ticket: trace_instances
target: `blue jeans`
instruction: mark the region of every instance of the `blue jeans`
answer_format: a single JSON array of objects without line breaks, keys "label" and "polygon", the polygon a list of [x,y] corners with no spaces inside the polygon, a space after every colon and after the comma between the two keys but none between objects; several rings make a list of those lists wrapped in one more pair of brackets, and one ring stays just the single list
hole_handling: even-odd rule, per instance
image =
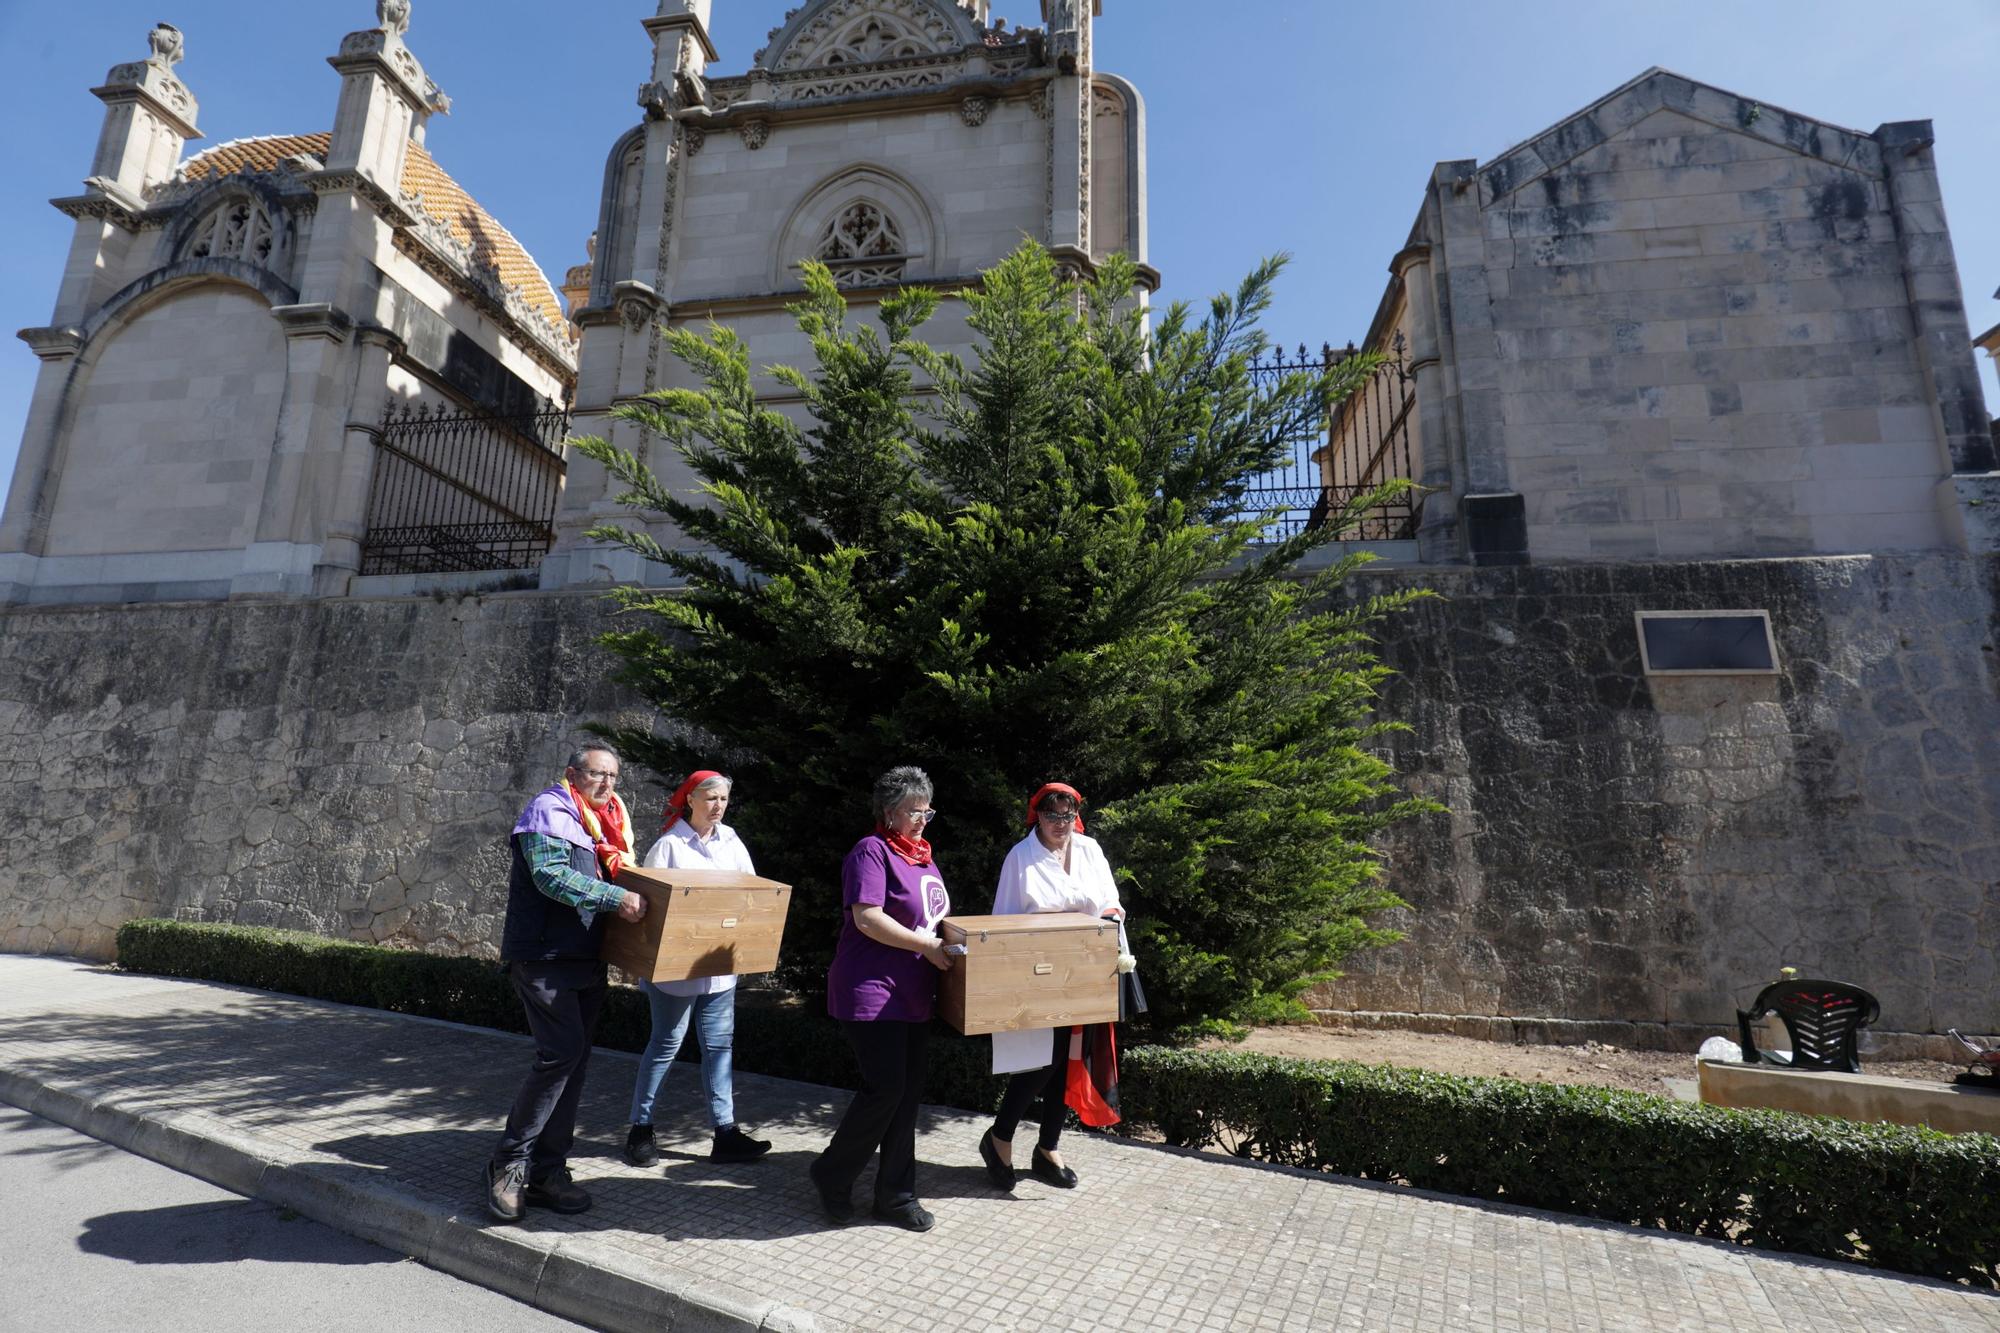
[{"label": "blue jeans", "polygon": [[701,1055],[700,1063],[713,1127],[718,1129],[734,1123],[732,1081],[735,988],[696,996],[675,996],[641,981],[651,1012],[651,1036],[640,1058],[630,1117],[633,1124],[652,1124],[653,1106],[663,1081],[684,1040],[692,1014]]}]

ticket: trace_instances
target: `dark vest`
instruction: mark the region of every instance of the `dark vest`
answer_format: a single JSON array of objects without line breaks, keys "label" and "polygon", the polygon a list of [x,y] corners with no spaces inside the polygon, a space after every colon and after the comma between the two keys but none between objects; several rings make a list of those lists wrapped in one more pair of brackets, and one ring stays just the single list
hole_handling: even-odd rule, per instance
[{"label": "dark vest", "polygon": [[[596,912],[589,927],[584,926],[578,909],[552,899],[535,887],[521,845],[521,834],[510,837],[511,863],[508,904],[501,947],[501,959],[510,962],[597,959],[605,928],[612,912]],[[572,869],[592,879],[602,879],[597,856],[591,847],[568,844]]]}]

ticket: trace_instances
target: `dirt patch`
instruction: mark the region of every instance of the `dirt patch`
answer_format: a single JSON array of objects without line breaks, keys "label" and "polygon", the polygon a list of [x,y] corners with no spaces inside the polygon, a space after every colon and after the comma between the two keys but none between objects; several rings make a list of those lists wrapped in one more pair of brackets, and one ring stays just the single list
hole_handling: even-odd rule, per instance
[{"label": "dirt patch", "polygon": [[[1578,1046],[1540,1046],[1501,1044],[1458,1036],[1389,1030],[1355,1030],[1327,1027],[1289,1026],[1256,1029],[1242,1044],[1212,1043],[1209,1049],[1231,1049],[1298,1058],[1332,1059],[1415,1068],[1461,1075],[1495,1076],[1547,1083],[1593,1084],[1656,1094],[1669,1094],[1668,1079],[1692,1081],[1697,1075],[1694,1055],[1629,1050],[1595,1043]],[[1867,1074],[1918,1081],[1949,1082],[1960,1067],[1928,1061],[1875,1062],[1863,1055],[1863,1069]]]}]

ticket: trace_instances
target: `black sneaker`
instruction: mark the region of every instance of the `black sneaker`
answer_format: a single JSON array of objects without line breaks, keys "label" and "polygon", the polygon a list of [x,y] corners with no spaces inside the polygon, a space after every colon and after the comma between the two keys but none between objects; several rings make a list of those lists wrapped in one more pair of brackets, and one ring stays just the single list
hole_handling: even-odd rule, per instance
[{"label": "black sneaker", "polygon": [[709,1160],[720,1163],[745,1162],[755,1160],[769,1152],[772,1146],[771,1142],[755,1139],[745,1134],[739,1126],[733,1124],[716,1132]]},{"label": "black sneaker", "polygon": [[489,1161],[485,1169],[486,1202],[490,1213],[498,1221],[511,1223],[521,1220],[525,1213],[526,1163],[518,1162],[503,1164]]},{"label": "black sneaker", "polygon": [[655,1141],[654,1129],[652,1124],[634,1124],[630,1127],[623,1149],[623,1158],[634,1167],[649,1167],[658,1163],[662,1157]]},{"label": "black sneaker", "polygon": [[522,1199],[525,1206],[545,1208],[560,1214],[578,1214],[588,1210],[592,1205],[591,1195],[573,1183],[568,1167],[558,1167],[539,1181],[530,1181],[523,1192]]}]

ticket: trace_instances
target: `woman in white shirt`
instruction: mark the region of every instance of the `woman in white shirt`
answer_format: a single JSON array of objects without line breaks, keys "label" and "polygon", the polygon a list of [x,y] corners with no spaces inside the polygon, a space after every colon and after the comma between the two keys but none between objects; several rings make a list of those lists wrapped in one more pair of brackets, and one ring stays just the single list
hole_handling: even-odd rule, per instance
[{"label": "woman in white shirt", "polygon": [[[714,1134],[710,1160],[721,1162],[750,1161],[767,1153],[772,1144],[746,1135],[734,1119],[732,1075],[735,977],[727,975],[683,981],[639,983],[651,1009],[651,1034],[639,1063],[624,1157],[635,1166],[650,1166],[660,1161],[652,1120],[654,1104],[665,1075],[677,1056],[692,1017],[701,1053],[701,1067]],[[713,771],[703,770],[690,775],[670,800],[664,832],[642,859],[646,868],[719,870],[755,874],[746,846],[722,820],[730,799],[731,779]]]},{"label": "woman in white shirt", "polygon": [[[1048,783],[1028,803],[1029,832],[1009,853],[1000,872],[993,912],[998,915],[1050,912],[1076,912],[1123,921],[1124,915],[1114,877],[1099,844],[1081,831],[1081,796],[1066,784]],[[993,1073],[1014,1072],[993,1125],[980,1142],[980,1154],[995,1185],[1011,1190],[1016,1176],[1012,1141],[1022,1115],[1039,1094],[1043,1103],[1040,1133],[1029,1166],[1031,1175],[1059,1188],[1074,1188],[1077,1174],[1063,1163],[1058,1144],[1067,1109],[1065,1093],[1073,1047],[1086,1030],[1065,1027],[996,1033],[993,1038]],[[1116,1114],[1107,1110],[1110,1118],[1091,1123],[1116,1123]]]}]

